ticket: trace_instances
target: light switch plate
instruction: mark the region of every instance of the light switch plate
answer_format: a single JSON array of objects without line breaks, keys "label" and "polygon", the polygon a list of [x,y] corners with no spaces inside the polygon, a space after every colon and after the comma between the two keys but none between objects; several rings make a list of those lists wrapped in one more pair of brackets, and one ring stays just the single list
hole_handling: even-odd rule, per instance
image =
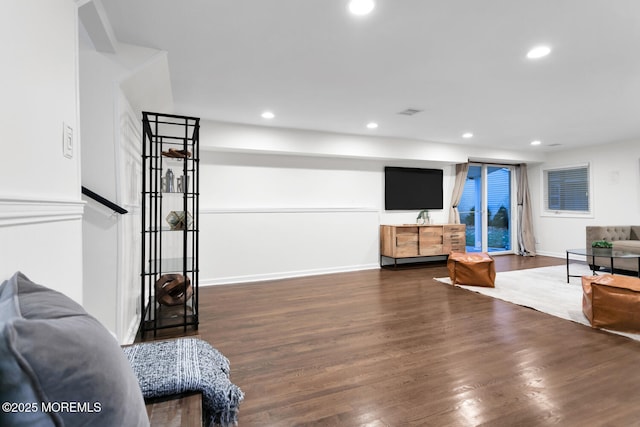
[{"label": "light switch plate", "polygon": [[63,123],[63,152],[64,156],[71,159],[73,156],[74,141],[73,136],[73,128],[65,123]]}]

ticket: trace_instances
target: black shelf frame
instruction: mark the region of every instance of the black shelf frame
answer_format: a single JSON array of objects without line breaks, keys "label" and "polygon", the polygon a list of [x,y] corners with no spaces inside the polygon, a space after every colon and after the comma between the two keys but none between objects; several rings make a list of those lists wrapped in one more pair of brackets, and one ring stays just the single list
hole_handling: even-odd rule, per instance
[{"label": "black shelf frame", "polygon": [[[141,231],[142,235],[141,262],[141,316],[139,332],[143,340],[146,333],[152,331],[154,338],[159,330],[182,327],[185,334],[189,326],[197,330],[199,322],[199,193],[200,188],[199,175],[199,118],[161,113],[143,112],[142,125],[143,143],[142,152]],[[155,297],[155,284],[164,274],[179,274],[190,279],[193,294],[179,305],[167,306],[159,303]],[[183,212],[188,212],[192,217],[192,226],[173,231],[165,219],[167,215],[175,206],[180,206]],[[169,167],[181,172],[183,177],[187,177],[181,191],[166,192],[162,187],[162,178]],[[181,150],[192,155],[182,157],[169,157],[162,154],[170,149]],[[176,247],[177,240],[182,243]]]}]

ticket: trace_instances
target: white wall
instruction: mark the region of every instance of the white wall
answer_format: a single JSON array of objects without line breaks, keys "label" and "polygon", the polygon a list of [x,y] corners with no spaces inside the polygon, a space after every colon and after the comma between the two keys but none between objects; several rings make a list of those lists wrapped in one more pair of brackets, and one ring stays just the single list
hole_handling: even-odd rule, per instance
[{"label": "white wall", "polygon": [[[537,249],[539,254],[552,256],[565,257],[565,249],[585,247],[585,226],[590,225],[640,225],[640,141],[630,141],[592,146],[549,154],[549,160],[542,164],[529,167],[529,180],[534,211],[535,234],[538,242]],[[592,200],[593,206],[593,215],[589,217],[569,217],[545,216],[542,212],[542,170],[546,167],[569,166],[586,163],[590,165],[593,188]]]},{"label": "white wall", "polygon": [[254,154],[202,152],[200,167],[201,174],[200,233],[201,250],[200,263],[202,284],[231,283],[371,268],[377,267],[377,256],[381,177],[378,165],[357,160]]},{"label": "white wall", "polygon": [[133,341],[139,321],[140,269],[140,190],[141,110],[172,111],[172,101],[166,52],[115,42],[115,52],[99,52],[90,39],[93,28],[85,29],[84,24],[79,26],[80,42],[80,103],[84,146],[82,183],[89,189],[127,209],[129,213],[121,216],[87,198],[87,210],[83,221],[84,301],[85,308],[115,334],[122,344]]},{"label": "white wall", "polygon": [[448,208],[455,177],[454,164],[466,161],[470,157],[516,161],[539,160],[543,157],[535,153],[527,154],[416,141],[373,138],[310,131],[238,125],[204,120],[201,124],[201,199],[200,204],[201,284],[231,283],[371,268],[379,266],[379,224],[415,223],[418,211],[384,212],[384,166],[405,166],[444,169],[444,210],[430,212],[435,223],[448,222]]},{"label": "white wall", "polygon": [[[71,0],[11,0],[0,3],[0,37],[3,41],[3,65],[0,69],[0,116],[2,120],[2,137],[0,145],[5,156],[0,175],[0,281],[9,277],[19,269],[34,281],[61,291],[77,301],[82,302],[82,264],[81,221],[83,206],[80,196],[80,134],[77,103],[78,89],[77,50],[77,15],[75,2]],[[74,130],[74,154],[72,159],[64,157],[62,149],[63,122]]]}]

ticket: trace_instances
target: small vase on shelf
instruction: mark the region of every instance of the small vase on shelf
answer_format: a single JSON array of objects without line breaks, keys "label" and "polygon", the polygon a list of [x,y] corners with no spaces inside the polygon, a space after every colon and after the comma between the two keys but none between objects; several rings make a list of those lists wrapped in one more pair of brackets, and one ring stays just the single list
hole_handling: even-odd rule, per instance
[{"label": "small vase on shelf", "polygon": [[175,191],[174,186],[174,174],[172,170],[171,169],[167,169],[167,171],[165,175],[165,182],[166,192],[173,192]]},{"label": "small vase on shelf", "polygon": [[417,219],[417,223],[420,225],[431,224],[431,220],[430,215],[428,210],[421,210],[418,215]]}]

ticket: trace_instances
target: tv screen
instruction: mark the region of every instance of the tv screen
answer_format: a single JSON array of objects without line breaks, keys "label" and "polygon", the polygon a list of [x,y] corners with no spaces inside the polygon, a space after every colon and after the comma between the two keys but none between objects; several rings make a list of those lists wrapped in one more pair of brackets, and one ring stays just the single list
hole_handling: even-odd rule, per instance
[{"label": "tv screen", "polygon": [[443,209],[443,170],[439,169],[405,168],[406,167],[385,167],[385,210],[411,210],[434,209]]}]

